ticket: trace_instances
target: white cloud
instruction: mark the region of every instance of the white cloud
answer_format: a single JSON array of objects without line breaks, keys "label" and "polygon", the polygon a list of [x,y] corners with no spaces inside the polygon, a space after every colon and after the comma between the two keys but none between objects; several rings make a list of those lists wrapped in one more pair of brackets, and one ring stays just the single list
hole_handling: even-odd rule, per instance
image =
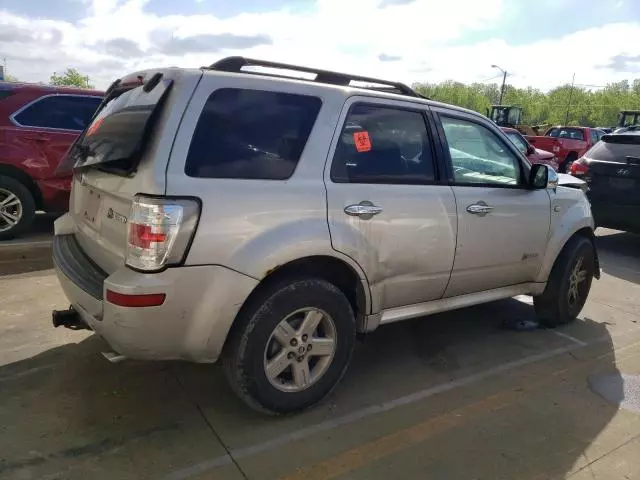
[{"label": "white cloud", "polygon": [[[509,81],[520,86],[529,85],[545,89],[570,80],[575,71],[577,83],[600,84],[634,76],[634,72],[614,71],[599,66],[611,64],[611,58],[618,54],[632,58],[640,54],[640,44],[627,43],[617,52],[615,43],[602,41],[607,38],[637,38],[640,34],[640,23],[622,23],[578,32],[561,38],[514,46],[499,38],[472,45],[449,45],[471,31],[488,29],[500,19],[506,0],[449,0],[438,4],[438,8],[429,0],[404,1],[374,0],[317,0],[313,8],[301,13],[286,9],[263,13],[247,13],[223,19],[210,15],[182,15],[160,16],[144,11],[145,0],[84,0],[89,8],[87,17],[75,25],[60,21],[28,19],[0,11],[0,32],[16,32],[9,35],[0,35],[0,57],[7,56],[9,73],[28,81],[46,81],[53,72],[73,67],[89,75],[99,87],[105,87],[115,78],[128,71],[157,66],[198,66],[212,63],[224,55],[239,54],[399,80],[406,82],[452,79],[469,82],[487,78],[499,73],[489,67],[496,63],[514,74]],[[211,52],[203,51],[204,46],[210,46]],[[379,58],[394,58],[383,63]]]}]

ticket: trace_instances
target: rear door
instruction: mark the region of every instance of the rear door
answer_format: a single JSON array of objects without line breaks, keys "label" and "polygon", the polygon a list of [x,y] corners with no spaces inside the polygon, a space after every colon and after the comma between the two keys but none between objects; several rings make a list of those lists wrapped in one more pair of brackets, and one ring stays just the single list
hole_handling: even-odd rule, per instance
[{"label": "rear door", "polygon": [[441,133],[450,157],[450,174],[457,205],[458,231],[454,263],[450,281],[445,292],[445,298],[534,281],[539,270],[548,239],[550,224],[550,197],[546,190],[530,190],[525,186],[529,169],[513,145],[502,137],[491,124],[473,115],[442,108],[434,108],[438,116]]},{"label": "rear door", "polygon": [[330,153],[330,168],[325,169],[325,181],[327,192],[328,219],[333,248],[353,258],[363,269],[371,286],[374,312],[428,301],[441,298],[448,282],[453,261],[456,233],[456,218],[455,201],[451,188],[440,181],[434,146],[434,137],[428,125],[428,107],[402,101],[384,102],[372,98],[352,97],[346,103],[339,122],[339,134],[335,137]]},{"label": "rear door", "polygon": [[71,149],[60,168],[63,172],[73,167],[74,171],[70,210],[76,229],[76,238],[87,254],[104,270],[109,273],[124,265],[127,240],[127,222],[133,198],[137,193],[161,195],[165,193],[165,170],[181,116],[201,75],[182,75],[173,70],[136,73],[133,77],[151,78],[156,73],[163,73],[161,81],[147,93],[137,80],[133,86],[123,80],[124,87],[111,97]]}]

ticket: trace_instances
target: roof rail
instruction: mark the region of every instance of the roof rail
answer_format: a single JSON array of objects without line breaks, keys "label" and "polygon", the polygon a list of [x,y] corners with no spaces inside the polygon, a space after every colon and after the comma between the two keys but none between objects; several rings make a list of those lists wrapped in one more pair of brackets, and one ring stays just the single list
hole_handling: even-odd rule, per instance
[{"label": "roof rail", "polygon": [[[330,71],[276,62],[248,58],[240,56],[231,56],[222,59],[205,68],[206,69],[229,72],[240,72],[261,75],[265,75],[264,73],[241,70],[245,67],[260,67],[293,71],[315,74],[315,79],[302,79],[321,83],[344,86],[348,86],[353,81],[375,84],[377,86],[367,87],[362,87],[358,86],[358,88],[368,88],[379,91],[384,91],[413,97],[426,98],[416,92],[411,88],[403,83]],[[289,78],[296,78],[289,75],[280,75]]]}]

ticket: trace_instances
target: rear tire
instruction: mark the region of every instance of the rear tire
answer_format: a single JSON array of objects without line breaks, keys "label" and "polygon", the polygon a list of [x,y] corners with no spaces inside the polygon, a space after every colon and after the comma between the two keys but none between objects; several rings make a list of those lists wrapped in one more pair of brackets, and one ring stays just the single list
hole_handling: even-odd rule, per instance
[{"label": "rear tire", "polygon": [[548,280],[547,285],[542,295],[534,297],[534,307],[539,320],[542,325],[551,328],[571,322],[577,317],[584,306],[588,296],[595,271],[595,253],[593,244],[589,239],[579,236],[574,236],[567,243],[556,260]]},{"label": "rear tire", "polygon": [[19,181],[11,177],[0,176],[0,240],[7,240],[15,237],[21,234],[32,225],[35,215],[36,207],[34,199],[28,188]]},{"label": "rear tire", "polygon": [[235,393],[250,407],[263,413],[282,414],[297,412],[312,407],[329,394],[342,378],[351,359],[355,337],[355,323],[353,310],[345,295],[334,285],[322,279],[305,278],[285,280],[267,287],[245,305],[237,319],[225,349],[223,360],[226,375]]}]

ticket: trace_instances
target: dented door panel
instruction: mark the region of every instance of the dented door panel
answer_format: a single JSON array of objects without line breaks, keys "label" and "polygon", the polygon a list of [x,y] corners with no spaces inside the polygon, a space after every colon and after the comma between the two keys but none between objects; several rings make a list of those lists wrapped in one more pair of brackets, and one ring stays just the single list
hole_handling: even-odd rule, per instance
[{"label": "dented door panel", "polygon": [[[325,169],[325,181],[327,192],[328,222],[333,248],[350,257],[362,267],[371,290],[373,314],[385,309],[424,302],[441,298],[449,281],[455,250],[457,227],[455,199],[451,187],[443,184],[402,184],[403,179],[392,179],[393,184],[377,183],[347,183],[333,181],[330,172],[338,143],[347,131],[353,128],[355,141],[364,136],[368,139],[362,146],[353,145],[354,151],[368,152],[370,139],[375,150],[378,137],[364,135],[360,126],[347,117],[350,107],[358,103],[379,104],[380,108],[409,108],[416,112],[416,105],[398,101],[385,101],[352,97],[344,106]],[[402,158],[409,158],[405,151]]]}]

